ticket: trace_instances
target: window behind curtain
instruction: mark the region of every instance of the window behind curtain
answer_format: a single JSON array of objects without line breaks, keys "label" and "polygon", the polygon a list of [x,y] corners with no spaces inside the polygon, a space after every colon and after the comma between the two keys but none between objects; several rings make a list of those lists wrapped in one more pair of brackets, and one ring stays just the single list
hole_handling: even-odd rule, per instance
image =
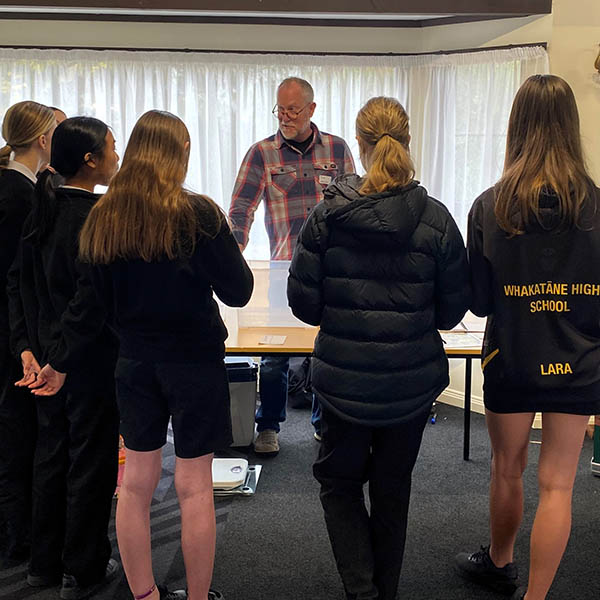
[{"label": "window behind curtain", "polygon": [[[82,115],[96,116],[112,127],[121,156],[134,123],[143,112],[154,108],[173,112],[184,120],[191,134],[191,153],[187,184],[190,189],[208,194],[227,210],[239,164],[251,144],[277,131],[277,122],[271,114],[278,83],[287,76],[300,76],[313,84],[317,106],[313,120],[321,130],[344,137],[352,151],[358,168],[361,173],[354,127],[355,114],[369,97],[383,95],[396,97],[406,108],[410,117],[411,149],[417,168],[417,177],[431,194],[449,207],[464,234],[468,211],[474,198],[497,180],[502,170],[506,129],[512,100],[520,84],[531,74],[548,72],[548,55],[542,46],[442,55],[388,56],[345,56],[61,50],[0,49],[0,108],[3,114],[11,104],[28,98],[62,108],[69,116]],[[269,249],[261,208],[256,214],[246,257],[268,259]]]}]

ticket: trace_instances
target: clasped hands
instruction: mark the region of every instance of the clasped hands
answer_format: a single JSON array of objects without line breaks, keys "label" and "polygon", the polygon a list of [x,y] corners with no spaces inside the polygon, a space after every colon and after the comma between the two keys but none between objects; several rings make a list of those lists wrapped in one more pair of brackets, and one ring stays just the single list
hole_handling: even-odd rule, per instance
[{"label": "clasped hands", "polygon": [[23,387],[28,387],[35,396],[51,396],[56,394],[62,387],[66,378],[66,373],[59,372],[54,369],[48,364],[41,368],[34,355],[30,350],[26,350],[21,353],[21,358],[23,370],[23,378],[16,382],[14,386]]}]

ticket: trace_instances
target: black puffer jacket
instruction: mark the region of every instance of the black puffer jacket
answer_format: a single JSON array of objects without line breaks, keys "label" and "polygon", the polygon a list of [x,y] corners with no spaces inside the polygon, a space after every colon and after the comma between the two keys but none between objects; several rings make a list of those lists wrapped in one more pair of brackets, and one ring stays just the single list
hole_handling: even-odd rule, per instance
[{"label": "black puffer jacket", "polygon": [[316,207],[301,231],[290,269],[288,297],[293,313],[303,321],[321,327],[315,345],[312,377],[313,389],[324,406],[346,420],[371,426],[391,425],[413,418],[426,409],[448,384],[448,364],[438,330],[451,328],[459,322],[468,308],[470,297],[469,276],[463,240],[454,220],[442,204],[429,197],[426,190],[415,181],[403,188],[371,196],[361,196],[358,191],[362,180],[355,174],[337,179],[326,191],[324,202]]}]

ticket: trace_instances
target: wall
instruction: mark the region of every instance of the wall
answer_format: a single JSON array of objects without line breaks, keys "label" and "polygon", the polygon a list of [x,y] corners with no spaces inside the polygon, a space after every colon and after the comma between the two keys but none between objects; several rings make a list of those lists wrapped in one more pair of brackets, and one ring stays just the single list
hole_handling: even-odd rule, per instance
[{"label": "wall", "polygon": [[600,41],[600,2],[596,0],[555,0],[553,33],[549,50],[552,72],[565,78],[573,87],[577,100],[581,118],[582,131],[589,164],[597,183],[600,183],[600,86],[592,81],[593,63],[598,53]]}]

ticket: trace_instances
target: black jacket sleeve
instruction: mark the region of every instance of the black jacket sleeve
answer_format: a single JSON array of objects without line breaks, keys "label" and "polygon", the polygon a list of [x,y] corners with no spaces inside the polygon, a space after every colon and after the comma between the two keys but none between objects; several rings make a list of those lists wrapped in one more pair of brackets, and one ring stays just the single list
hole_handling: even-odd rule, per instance
[{"label": "black jacket sleeve", "polygon": [[0,337],[8,341],[10,336],[8,301],[5,292],[7,281],[8,273],[15,259],[24,222],[31,208],[31,196],[33,192],[33,186],[27,184],[21,187],[14,189],[14,193],[7,193],[0,203],[0,333]]},{"label": "black jacket sleeve", "polygon": [[491,267],[484,255],[483,244],[483,215],[484,207],[483,198],[479,197],[475,202],[469,213],[468,220],[467,243],[467,250],[472,291],[471,311],[478,316],[485,317],[493,312],[492,277]]},{"label": "black jacket sleeve", "polygon": [[319,204],[311,214],[303,226],[300,232],[290,267],[287,288],[288,303],[294,315],[299,319],[311,325],[320,325],[324,306],[323,283],[323,252],[327,237],[326,223],[324,218],[323,209]]},{"label": "black jacket sleeve", "polygon": [[107,318],[107,306],[110,306],[110,300],[101,297],[98,288],[101,284],[101,277],[90,265],[75,261],[74,266],[78,273],[77,288],[75,295],[61,316],[61,335],[58,341],[48,352],[48,363],[57,371],[67,373],[82,366],[81,360],[86,356],[84,350],[90,346],[91,340],[98,339],[106,326]]},{"label": "black jacket sleeve", "polygon": [[436,264],[435,302],[436,306],[436,328],[443,330],[451,329],[460,322],[469,307],[471,296],[468,267],[465,248],[462,236],[452,216],[447,212],[445,230],[441,239],[441,249],[440,256]]},{"label": "black jacket sleeve", "polygon": [[[80,261],[78,257],[79,251],[78,237],[95,199],[91,194],[81,198],[64,200],[65,212],[55,229],[51,251],[52,260],[49,265],[56,273],[47,274],[50,298],[61,296],[61,303],[56,302],[58,324],[56,329],[58,334],[47,352],[47,362],[56,370],[62,372],[71,372],[85,366],[84,361],[90,361],[90,350],[96,344],[103,346],[106,342],[103,337],[108,334],[106,327],[108,306],[96,291],[94,274],[101,269]],[[58,276],[58,270],[62,268],[63,276]]]},{"label": "black jacket sleeve", "polygon": [[[20,291],[20,277],[23,264],[23,240],[19,245],[15,259],[8,273],[7,278],[8,313],[10,328],[10,349],[12,354],[18,358],[24,350],[31,349],[27,327],[27,323],[23,304]],[[35,358],[39,360],[40,356]]]},{"label": "black jacket sleeve", "polygon": [[209,283],[220,300],[227,305],[233,307],[241,307],[247,304],[251,297],[254,285],[254,279],[251,271],[242,255],[237,242],[232,233],[225,219],[219,232],[214,239],[204,240],[199,242],[192,260],[205,274]]},{"label": "black jacket sleeve", "polygon": [[10,267],[13,263],[21,235],[24,222],[31,208],[31,201],[29,197],[24,198],[23,194],[17,194],[13,197],[5,198],[0,206],[0,232],[2,241],[0,245],[0,285],[4,286],[6,283],[6,276]]}]

